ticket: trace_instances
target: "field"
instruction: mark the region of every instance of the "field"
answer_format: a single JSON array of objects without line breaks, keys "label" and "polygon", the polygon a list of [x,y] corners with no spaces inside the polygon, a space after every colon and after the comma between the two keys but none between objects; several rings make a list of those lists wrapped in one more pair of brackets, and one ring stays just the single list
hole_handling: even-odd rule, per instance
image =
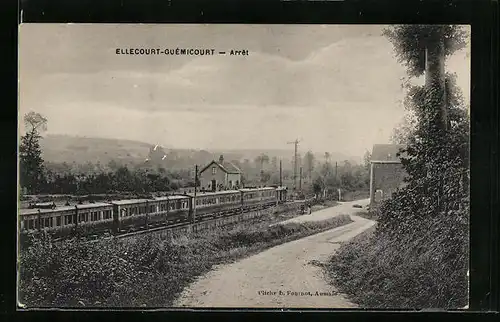
[{"label": "field", "polygon": [[266,220],[261,219],[200,233],[164,240],[147,236],[139,237],[135,243],[125,243],[118,240],[99,241],[94,243],[86,243],[70,239],[60,244],[54,244],[48,239],[40,239],[31,246],[21,252],[20,289],[20,302],[27,307],[80,307],[84,306],[101,307],[163,307],[171,305],[183,289],[197,277],[209,271],[216,265],[232,262],[276,245],[304,237],[352,222],[349,216],[341,216],[322,222],[269,226],[271,224],[297,214],[273,215]]}]

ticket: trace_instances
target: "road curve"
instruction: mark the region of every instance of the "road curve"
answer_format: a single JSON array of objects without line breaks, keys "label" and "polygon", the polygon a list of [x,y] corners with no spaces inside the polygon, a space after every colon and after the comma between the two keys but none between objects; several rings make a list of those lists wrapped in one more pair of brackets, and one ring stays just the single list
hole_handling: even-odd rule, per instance
[{"label": "road curve", "polygon": [[[328,231],[277,246],[265,251],[229,265],[223,265],[203,276],[184,290],[173,306],[177,307],[262,308],[352,308],[356,306],[347,300],[342,294],[338,294],[334,288],[328,283],[323,274],[323,269],[316,264],[326,262],[331,255],[337,250],[342,242],[346,241],[373,226],[376,222],[354,215],[350,215],[354,222]],[[335,208],[329,208],[333,215],[338,212]]]},{"label": "road curve", "polygon": [[[321,221],[329,219],[342,214],[347,215],[351,215],[361,211],[366,211],[366,207],[369,203],[369,199],[364,199],[362,200],[353,201],[345,202],[340,202],[335,206],[319,210],[314,212],[309,215],[304,215],[296,217],[281,222],[278,224],[295,223],[301,223],[315,221]],[[353,205],[359,205],[364,208],[354,208]]]}]

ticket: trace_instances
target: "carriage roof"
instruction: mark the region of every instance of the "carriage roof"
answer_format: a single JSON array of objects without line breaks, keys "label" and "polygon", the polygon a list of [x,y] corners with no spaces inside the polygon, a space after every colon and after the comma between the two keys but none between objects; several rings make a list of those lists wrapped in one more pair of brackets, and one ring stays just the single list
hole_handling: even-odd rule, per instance
[{"label": "carriage roof", "polygon": [[188,199],[189,197],[190,196],[182,195],[171,195],[169,196],[157,197],[153,200],[158,201],[176,200]]},{"label": "carriage roof", "polygon": [[274,190],[277,188],[269,187],[263,187],[261,188],[243,188],[239,190],[242,192],[250,192],[263,191]]},{"label": "carriage roof", "polygon": [[[197,192],[196,197],[201,197],[216,196],[232,194],[237,194],[241,193],[237,190],[223,190],[225,191],[209,192]],[[194,195],[194,193],[188,193],[189,196],[193,197]]]},{"label": "carriage roof", "polygon": [[129,199],[125,200],[117,200],[110,202],[114,205],[126,205],[142,203],[150,202],[154,202],[156,200],[148,199]]},{"label": "carriage roof", "polygon": [[78,209],[90,209],[108,207],[109,207],[113,206],[109,203],[104,203],[101,202],[97,203],[79,204],[67,206],[59,206],[53,209],[42,209],[38,208],[22,209],[19,210],[20,215],[31,215],[40,213],[42,214],[59,212],[76,210],[75,209],[75,205]]}]

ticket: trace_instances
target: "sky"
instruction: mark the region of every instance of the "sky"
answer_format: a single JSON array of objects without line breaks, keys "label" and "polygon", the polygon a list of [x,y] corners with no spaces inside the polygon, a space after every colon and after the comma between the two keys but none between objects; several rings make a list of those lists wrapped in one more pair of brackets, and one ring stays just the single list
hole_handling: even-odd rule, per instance
[{"label": "sky", "polygon": [[[300,149],[322,152],[336,152],[360,157],[376,143],[388,143],[393,129],[403,118],[405,111],[401,104],[404,93],[400,83],[406,69],[395,59],[392,44],[380,34],[386,26],[370,25],[164,25],[48,24],[21,24],[19,38],[19,116],[31,111],[39,112],[48,119],[47,134],[57,134],[137,140],[168,147],[202,149],[290,149],[289,141],[301,139]],[[248,49],[248,56],[170,56],[162,55],[146,56],[116,55],[116,48],[214,48],[215,52]],[[465,98],[469,100],[470,74],[470,46],[448,59],[447,70],[456,73]]]}]

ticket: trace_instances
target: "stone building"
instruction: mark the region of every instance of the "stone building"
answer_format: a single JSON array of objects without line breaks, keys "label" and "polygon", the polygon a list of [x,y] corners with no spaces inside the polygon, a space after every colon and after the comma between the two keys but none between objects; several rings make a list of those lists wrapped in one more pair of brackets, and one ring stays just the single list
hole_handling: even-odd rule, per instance
[{"label": "stone building", "polygon": [[213,160],[207,165],[199,171],[200,190],[217,191],[222,190],[235,189],[241,186],[241,170],[232,163],[224,160],[223,156],[221,155],[218,161]]},{"label": "stone building", "polygon": [[372,205],[378,203],[382,200],[391,197],[393,192],[404,184],[403,180],[404,180],[406,173],[402,166],[400,157],[398,155],[401,149],[404,148],[404,145],[388,144],[374,144],[371,157],[370,180],[370,204]]}]

